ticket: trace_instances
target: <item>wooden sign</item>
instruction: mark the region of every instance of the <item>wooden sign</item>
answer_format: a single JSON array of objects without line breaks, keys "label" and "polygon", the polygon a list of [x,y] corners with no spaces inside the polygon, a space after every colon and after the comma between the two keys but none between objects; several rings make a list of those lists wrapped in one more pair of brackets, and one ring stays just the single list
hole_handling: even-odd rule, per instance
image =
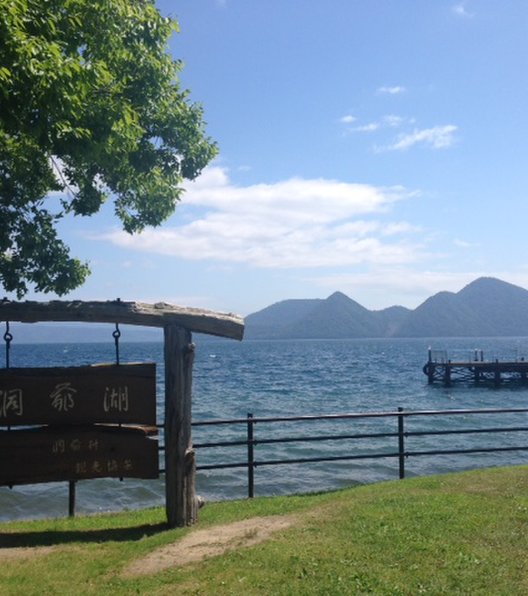
[{"label": "wooden sign", "polygon": [[52,428],[46,427],[24,430],[0,431],[0,485],[11,485],[108,477],[157,478],[159,473],[157,437],[149,436],[148,429],[140,427],[123,427],[104,425],[94,425],[82,427]]},{"label": "wooden sign", "polygon": [[156,372],[154,363],[139,364],[105,365],[74,367],[46,368],[14,368],[0,370],[0,426],[14,426],[38,424],[80,424],[104,422],[127,423],[156,425]]}]

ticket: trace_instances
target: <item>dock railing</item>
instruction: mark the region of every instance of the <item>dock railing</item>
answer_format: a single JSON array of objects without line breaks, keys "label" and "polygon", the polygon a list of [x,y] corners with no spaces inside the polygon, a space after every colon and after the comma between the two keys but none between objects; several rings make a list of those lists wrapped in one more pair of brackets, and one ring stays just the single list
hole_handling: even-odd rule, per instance
[{"label": "dock railing", "polygon": [[525,384],[528,380],[528,359],[517,351],[514,357],[510,357],[506,360],[495,357],[485,359],[483,350],[475,349],[470,353],[462,356],[458,354],[449,356],[445,350],[435,350],[428,348],[428,359],[422,370],[428,378],[428,383],[440,382],[449,387],[455,382],[471,382],[475,384],[482,382],[492,383],[495,387],[499,387],[503,382],[519,382]]},{"label": "dock railing", "polygon": [[[405,478],[407,459],[420,457],[528,451],[528,441],[525,435],[521,444],[507,444],[491,445],[489,437],[497,433],[507,434],[528,432],[528,420],[509,427],[501,424],[489,426],[440,428],[436,424],[431,428],[414,430],[410,425],[411,421],[421,418],[429,420],[451,417],[462,417],[462,422],[472,417],[499,418],[503,421],[505,416],[515,415],[519,418],[528,413],[528,408],[507,408],[432,410],[421,410],[415,411],[398,408],[397,411],[294,416],[256,417],[251,412],[244,418],[238,418],[196,421],[192,423],[193,427],[237,427],[241,430],[235,439],[194,442],[193,448],[198,450],[197,471],[236,468],[245,469],[247,474],[247,495],[250,499],[255,493],[255,470],[260,467],[323,462],[338,462],[380,459],[396,460],[399,479]],[[389,426],[370,432],[349,432],[317,434],[285,435],[276,436],[269,430],[263,431],[281,423],[295,423],[301,425],[316,421],[345,421],[356,422],[369,419],[384,420]],[[371,449],[348,446],[337,453],[330,454],[326,451],[300,457],[259,457],[258,448],[267,445],[332,442],[378,441],[385,440],[384,446]],[[456,435],[477,435],[485,437],[486,443],[460,447],[450,444],[440,448],[413,448],[413,439],[437,436],[452,437]],[[245,455],[238,460],[201,464],[200,451],[218,448],[236,448],[244,448]]]}]

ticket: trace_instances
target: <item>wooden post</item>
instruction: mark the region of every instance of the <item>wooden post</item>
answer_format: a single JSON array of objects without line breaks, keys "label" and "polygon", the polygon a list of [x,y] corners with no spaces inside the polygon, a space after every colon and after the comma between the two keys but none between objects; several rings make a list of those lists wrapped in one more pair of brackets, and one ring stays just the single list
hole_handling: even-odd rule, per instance
[{"label": "wooden post", "polygon": [[180,527],[192,524],[196,517],[194,482],[195,469],[191,435],[191,412],[192,368],[194,357],[194,347],[190,331],[174,324],[164,326],[165,390],[165,459],[166,481],[166,508],[167,520],[170,527]]},{"label": "wooden post", "polygon": [[448,360],[445,365],[444,372],[444,384],[447,388],[451,386],[451,360]]},{"label": "wooden post", "polygon": [[498,359],[495,360],[494,375],[494,382],[495,386],[499,386],[501,382],[501,373]]},{"label": "wooden post", "polygon": [[192,524],[197,521],[198,515],[197,516],[198,508],[198,500],[195,489],[196,463],[195,452],[192,448],[188,448],[185,454],[185,459],[186,465],[185,472],[186,476],[185,493],[187,524]]},{"label": "wooden post", "polygon": [[433,384],[434,381],[435,365],[433,362],[432,355],[432,351],[431,347],[429,347],[428,352],[428,359],[427,368],[428,384]]}]

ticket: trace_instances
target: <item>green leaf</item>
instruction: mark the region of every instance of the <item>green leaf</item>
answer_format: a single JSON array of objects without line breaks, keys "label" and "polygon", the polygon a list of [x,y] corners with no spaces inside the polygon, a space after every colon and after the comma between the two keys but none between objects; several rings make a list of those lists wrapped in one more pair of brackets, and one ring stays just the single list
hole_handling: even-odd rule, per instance
[{"label": "green leaf", "polygon": [[[66,212],[86,216],[97,212],[108,196],[114,201],[116,214],[126,231],[136,232],[148,225],[159,225],[172,214],[180,196],[183,179],[194,179],[217,153],[216,146],[205,134],[201,108],[189,102],[189,93],[179,88],[178,75],[183,63],[172,59],[168,52],[168,37],[179,28],[175,21],[161,16],[151,0],[0,0],[0,90],[2,101],[0,116],[0,280],[4,289],[22,296],[30,289],[63,294],[83,283],[88,273],[88,267],[69,255],[69,249],[57,236],[55,224]],[[43,207],[46,194],[58,190],[66,192],[57,211],[49,212]]]}]

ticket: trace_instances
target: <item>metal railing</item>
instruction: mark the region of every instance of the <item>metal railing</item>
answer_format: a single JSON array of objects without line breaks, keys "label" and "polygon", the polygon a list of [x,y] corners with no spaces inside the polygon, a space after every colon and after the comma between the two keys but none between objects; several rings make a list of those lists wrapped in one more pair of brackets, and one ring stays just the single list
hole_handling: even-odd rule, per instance
[{"label": "metal railing", "polygon": [[[415,430],[408,430],[407,425],[409,419],[456,416],[470,417],[474,415],[499,416],[528,413],[528,408],[505,408],[434,410],[410,411],[399,407],[397,411],[277,417],[254,417],[253,413],[248,413],[246,418],[241,418],[195,421],[192,427],[245,426],[245,434],[243,438],[194,443],[194,448],[199,450],[217,448],[226,448],[246,446],[246,455],[242,460],[197,465],[197,470],[215,470],[231,468],[245,468],[247,472],[247,493],[250,498],[254,496],[255,480],[254,472],[257,467],[324,462],[337,462],[374,459],[397,459],[399,479],[405,478],[405,466],[407,458],[430,456],[438,456],[459,454],[496,453],[515,451],[528,451],[528,442],[520,445],[485,446],[479,445],[461,448],[409,449],[409,439],[419,437],[461,435],[490,435],[498,433],[509,433],[528,432],[528,426],[521,425],[509,426],[495,426],[475,428],[454,428]],[[311,421],[356,421],[366,419],[386,419],[394,421],[393,430],[370,432],[269,437],[256,435],[256,426],[280,423],[303,423]],[[299,457],[264,459],[258,459],[256,453],[258,446],[262,445],[341,441],[362,441],[374,439],[394,439],[393,445],[378,452],[358,452],[356,448],[332,455],[326,454],[309,457]]]}]

